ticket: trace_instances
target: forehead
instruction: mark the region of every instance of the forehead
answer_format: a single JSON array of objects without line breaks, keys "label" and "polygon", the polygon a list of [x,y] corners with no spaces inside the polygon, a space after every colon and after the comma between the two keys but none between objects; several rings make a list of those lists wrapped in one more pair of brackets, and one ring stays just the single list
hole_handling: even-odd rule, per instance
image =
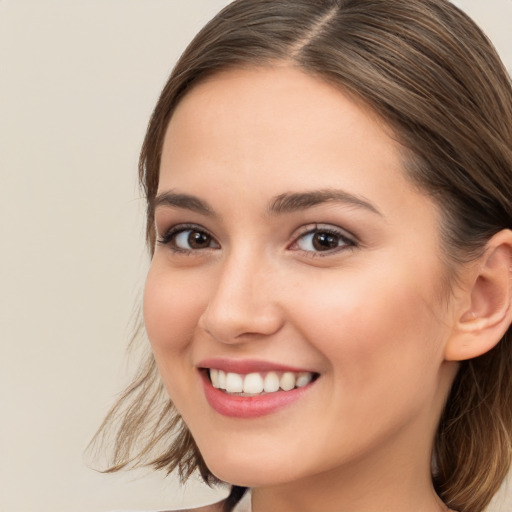
[{"label": "forehead", "polygon": [[[390,130],[373,111],[324,81],[291,67],[237,69],[219,73],[200,83],[182,99],[173,115],[165,137],[162,159],[162,177],[164,181],[171,168],[175,179],[178,171],[186,168],[189,173],[207,167],[213,170],[217,162],[223,168],[236,165],[232,177],[249,180],[268,171],[274,173],[274,181],[289,168],[299,175],[303,171],[322,180],[322,166],[337,167],[340,179],[346,168],[379,171],[375,167],[389,167],[400,171],[403,167],[401,148],[390,136]],[[322,162],[317,158],[322,153]]]}]

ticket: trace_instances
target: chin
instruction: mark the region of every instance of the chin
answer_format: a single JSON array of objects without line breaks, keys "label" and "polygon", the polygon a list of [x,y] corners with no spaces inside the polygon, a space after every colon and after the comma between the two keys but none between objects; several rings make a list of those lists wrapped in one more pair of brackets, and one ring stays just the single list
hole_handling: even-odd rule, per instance
[{"label": "chin", "polygon": [[287,482],[296,479],[297,475],[293,474],[290,467],[284,467],[282,463],[276,464],[264,457],[247,458],[242,452],[235,454],[227,454],[223,457],[203,457],[207,466],[214,476],[220,480],[229,484],[245,487],[264,487]]},{"label": "chin", "polygon": [[[275,476],[277,474],[272,469],[260,470],[253,468],[234,468],[222,468],[218,471],[211,470],[215,477],[224,482],[233,485],[250,488],[267,487],[287,482],[292,479],[283,479],[283,481]],[[274,475],[272,479],[271,475]]]}]

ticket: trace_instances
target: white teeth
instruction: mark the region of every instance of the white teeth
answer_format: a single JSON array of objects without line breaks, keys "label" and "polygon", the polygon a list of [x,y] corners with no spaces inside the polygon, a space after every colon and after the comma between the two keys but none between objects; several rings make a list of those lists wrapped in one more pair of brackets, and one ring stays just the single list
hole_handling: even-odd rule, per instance
[{"label": "white teeth", "polygon": [[251,394],[258,394],[262,392],[264,387],[263,383],[263,379],[259,373],[252,373],[245,376],[243,383],[243,392]]},{"label": "white teeth", "polygon": [[280,391],[278,390],[288,391],[308,385],[313,379],[313,373],[309,372],[302,372],[298,373],[288,372],[281,373],[272,371],[265,374],[255,372],[245,375],[235,373],[231,372],[227,373],[221,370],[211,368],[209,371],[210,379],[214,388],[220,389],[232,394],[237,394],[258,395],[264,393],[270,393]]},{"label": "white teeth", "polygon": [[312,374],[307,372],[304,372],[299,374],[296,380],[296,387],[303,387],[310,383],[312,380]]},{"label": "white teeth", "polygon": [[276,372],[269,372],[265,377],[263,382],[264,386],[264,391],[268,393],[271,392],[275,392],[279,390],[279,378]]},{"label": "white teeth", "polygon": [[226,376],[226,391],[229,393],[239,393],[243,391],[243,377],[239,374],[229,372]]},{"label": "white teeth", "polygon": [[210,372],[210,377],[213,387],[218,388],[216,389],[220,388],[219,379],[219,370],[213,369],[211,369]]},{"label": "white teeth", "polygon": [[218,371],[219,387],[221,389],[226,389],[226,374],[224,371],[220,370]]},{"label": "white teeth", "polygon": [[280,382],[280,386],[284,391],[288,391],[294,388],[295,387],[296,379],[294,374],[290,372],[285,372],[281,377]]}]

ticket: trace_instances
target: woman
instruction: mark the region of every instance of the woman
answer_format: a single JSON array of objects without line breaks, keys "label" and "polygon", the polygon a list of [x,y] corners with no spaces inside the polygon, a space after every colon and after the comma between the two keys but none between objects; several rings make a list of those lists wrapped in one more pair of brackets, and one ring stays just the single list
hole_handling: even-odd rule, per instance
[{"label": "woman", "polygon": [[204,510],[232,511],[248,487],[253,511],[437,511],[482,512],[504,479],[510,464],[512,420],[511,411],[512,92],[508,76],[488,40],[464,14],[445,0],[235,0],[200,32],[178,62],[157,103],[141,153],[140,179],[147,198],[147,237],[152,257],[144,298],[144,323],[153,352],[138,376],[106,420],[105,428],[120,416],[113,470],[142,462],[167,471],[178,469],[184,481],[197,469],[207,483],[222,481],[233,485],[229,499]]}]

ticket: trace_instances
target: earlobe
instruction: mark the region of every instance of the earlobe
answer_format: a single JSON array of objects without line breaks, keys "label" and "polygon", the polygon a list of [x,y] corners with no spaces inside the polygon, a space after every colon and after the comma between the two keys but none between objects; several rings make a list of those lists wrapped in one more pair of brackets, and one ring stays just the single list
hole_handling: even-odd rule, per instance
[{"label": "earlobe", "polygon": [[445,359],[451,361],[459,361],[477,357],[489,351],[499,342],[512,323],[512,230],[502,230],[490,239],[483,254],[475,264],[467,291],[468,299],[455,324],[453,332],[445,347]]}]

